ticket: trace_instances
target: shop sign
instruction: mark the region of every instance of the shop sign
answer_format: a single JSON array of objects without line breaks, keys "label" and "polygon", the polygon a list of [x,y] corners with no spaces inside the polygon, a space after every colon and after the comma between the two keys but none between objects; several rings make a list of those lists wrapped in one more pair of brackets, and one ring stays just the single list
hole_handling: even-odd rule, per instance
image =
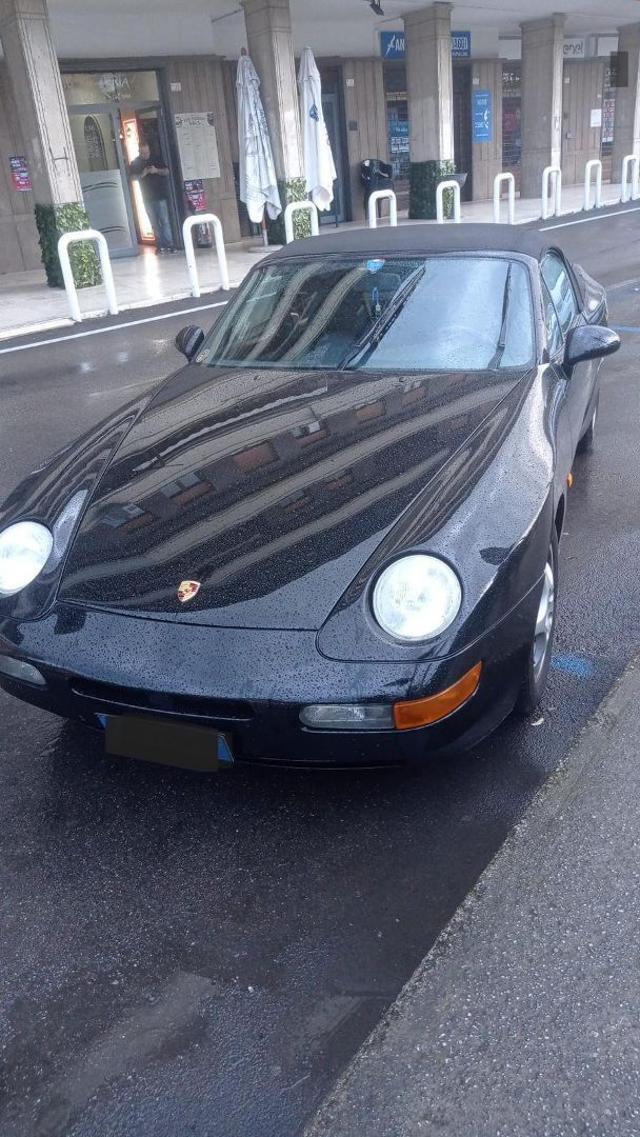
[{"label": "shop sign", "polygon": [[214,113],[206,112],[184,112],[175,115],[176,132],[182,170],[183,180],[190,181],[201,179],[215,179],[220,177],[220,166]]},{"label": "shop sign", "polygon": [[25,192],[32,190],[32,184],[27,162],[25,157],[21,156],[11,156],[9,159],[13,187],[16,191]]},{"label": "shop sign", "polygon": [[451,31],[452,54],[453,58],[471,58],[471,31]]},{"label": "shop sign", "polygon": [[491,90],[474,90],[473,95],[473,143],[490,143],[493,139],[493,117],[492,94]]},{"label": "shop sign", "polygon": [[[390,60],[404,60],[406,56],[406,37],[404,31],[383,31],[379,33],[380,39],[380,53],[383,59]],[[467,31],[457,32],[453,31],[451,35],[452,53],[453,58],[471,58],[471,33]]]},{"label": "shop sign", "polygon": [[587,40],[583,37],[572,37],[564,40],[563,47],[563,58],[569,60],[574,59],[581,60],[587,58]]},{"label": "shop sign", "polygon": [[380,52],[383,59],[394,60],[405,60],[406,46],[405,33],[396,31],[383,31],[379,33],[380,35]]}]

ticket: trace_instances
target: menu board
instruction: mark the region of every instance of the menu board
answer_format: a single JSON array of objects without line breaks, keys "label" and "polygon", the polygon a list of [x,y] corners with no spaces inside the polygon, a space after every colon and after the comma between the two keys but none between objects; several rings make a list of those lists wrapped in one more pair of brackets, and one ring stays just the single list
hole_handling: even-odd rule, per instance
[{"label": "menu board", "polygon": [[220,167],[217,138],[214,115],[208,112],[183,112],[175,115],[175,124],[182,171],[182,179],[186,181],[220,177]]}]

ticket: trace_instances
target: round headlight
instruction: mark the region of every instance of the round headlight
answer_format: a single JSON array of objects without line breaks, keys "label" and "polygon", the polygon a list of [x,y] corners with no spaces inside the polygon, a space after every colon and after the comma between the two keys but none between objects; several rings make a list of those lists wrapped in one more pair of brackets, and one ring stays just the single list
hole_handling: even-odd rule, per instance
[{"label": "round headlight", "polygon": [[394,638],[403,641],[418,641],[432,639],[441,633],[453,622],[459,611],[462,599],[461,585],[456,574],[444,561],[430,555],[416,554],[397,560],[383,571],[376,584],[373,595],[373,607],[375,618],[382,629]]},{"label": "round headlight", "polygon": [[37,577],[47,563],[53,547],[53,536],[45,526],[34,522],[19,522],[0,532],[0,597],[9,596],[21,591]]}]

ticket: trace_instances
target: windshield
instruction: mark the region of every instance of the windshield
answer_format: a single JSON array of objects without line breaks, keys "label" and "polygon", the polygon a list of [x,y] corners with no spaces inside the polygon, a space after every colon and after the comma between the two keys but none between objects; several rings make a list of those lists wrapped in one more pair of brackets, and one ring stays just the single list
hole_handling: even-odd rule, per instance
[{"label": "windshield", "polygon": [[209,334],[196,360],[203,365],[346,370],[487,370],[529,366],[534,354],[533,312],[527,271],[521,263],[503,257],[465,256],[363,258],[354,256],[291,259],[259,267],[249,276],[236,300]]}]

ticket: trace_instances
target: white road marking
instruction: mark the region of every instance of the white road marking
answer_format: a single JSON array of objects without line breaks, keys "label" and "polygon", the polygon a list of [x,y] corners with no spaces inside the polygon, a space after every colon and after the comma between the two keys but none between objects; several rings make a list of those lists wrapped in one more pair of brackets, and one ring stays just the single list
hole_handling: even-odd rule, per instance
[{"label": "white road marking", "polygon": [[640,211],[640,206],[621,210],[610,213],[596,215],[581,219],[540,228],[539,232],[546,232],[558,229],[597,221],[606,220],[613,217],[621,216],[628,213],[632,213]]},{"label": "white road marking", "polygon": [[227,305],[228,301],[222,301],[179,310],[139,319],[123,322],[100,328],[87,330],[7,348],[0,348],[0,355],[42,347],[87,337],[164,320],[205,310],[212,309]]}]

